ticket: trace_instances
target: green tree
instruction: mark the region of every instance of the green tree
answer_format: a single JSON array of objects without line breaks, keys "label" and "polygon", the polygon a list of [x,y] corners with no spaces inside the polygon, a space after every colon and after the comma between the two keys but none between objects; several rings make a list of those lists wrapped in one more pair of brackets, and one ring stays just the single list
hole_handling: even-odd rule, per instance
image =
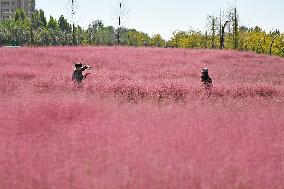
[{"label": "green tree", "polygon": [[211,48],[216,48],[216,34],[218,29],[218,25],[217,22],[218,18],[214,16],[209,15],[208,17],[207,15],[207,19],[209,23],[209,27],[211,36]]},{"label": "green tree", "polygon": [[47,27],[49,29],[53,29],[54,30],[58,28],[58,25],[56,19],[54,19],[51,15],[50,18],[48,22]]},{"label": "green tree", "polygon": [[162,38],[160,34],[154,34],[152,38],[150,40],[150,45],[152,46],[161,47],[165,46],[165,40]]},{"label": "green tree", "polygon": [[67,45],[69,42],[68,43],[69,39],[68,41],[69,35],[70,35],[72,31],[72,27],[71,24],[68,23],[67,19],[65,19],[63,15],[61,15],[58,21],[58,25],[60,29],[60,30],[63,34],[63,36],[61,40],[60,40],[62,45]]},{"label": "green tree", "polygon": [[23,9],[19,8],[17,9],[16,9],[14,17],[15,22],[16,21],[25,21],[23,20],[27,19],[26,15]]}]

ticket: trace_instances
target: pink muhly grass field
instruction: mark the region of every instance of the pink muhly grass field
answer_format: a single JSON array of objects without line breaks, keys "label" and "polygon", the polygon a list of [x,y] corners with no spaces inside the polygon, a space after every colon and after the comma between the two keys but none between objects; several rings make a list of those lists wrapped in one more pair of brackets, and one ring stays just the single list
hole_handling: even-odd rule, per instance
[{"label": "pink muhly grass field", "polygon": [[[210,50],[160,49],[146,48],[98,47],[50,47],[48,48],[24,48],[16,49],[0,48],[0,188],[5,189],[39,189],[43,188],[54,189],[84,188],[109,189],[125,188],[132,189],[196,188],[231,189],[249,188],[266,189],[284,189],[284,59],[245,52]],[[74,61],[80,61],[84,64],[92,65],[93,69],[81,88],[74,88],[71,79]],[[200,80],[202,67],[208,67],[214,84],[212,90],[207,91],[203,89]]]}]

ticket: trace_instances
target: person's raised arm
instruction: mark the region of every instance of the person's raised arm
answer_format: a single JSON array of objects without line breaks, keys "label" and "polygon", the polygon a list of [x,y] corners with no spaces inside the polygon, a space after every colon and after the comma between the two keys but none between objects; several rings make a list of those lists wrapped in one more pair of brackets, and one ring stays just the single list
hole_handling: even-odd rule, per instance
[{"label": "person's raised arm", "polygon": [[81,70],[83,71],[89,68],[91,68],[91,66],[87,65],[83,67],[82,68]]}]

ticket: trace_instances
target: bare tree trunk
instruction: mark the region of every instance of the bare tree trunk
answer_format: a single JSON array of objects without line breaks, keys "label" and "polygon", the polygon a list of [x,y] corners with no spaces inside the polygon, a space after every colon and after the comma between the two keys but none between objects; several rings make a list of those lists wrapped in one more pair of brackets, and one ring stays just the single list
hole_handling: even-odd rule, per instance
[{"label": "bare tree trunk", "polygon": [[238,49],[238,39],[239,41],[238,36],[239,38],[238,33],[238,21],[237,10],[235,7],[234,12],[234,49]]},{"label": "bare tree trunk", "polygon": [[120,34],[121,20],[122,8],[122,4],[120,1],[119,6],[119,12],[118,23],[119,25],[117,31],[117,44],[120,45]]},{"label": "bare tree trunk", "polygon": [[212,46],[210,46],[214,49],[216,47],[215,42],[215,37],[216,33],[215,28],[216,25],[215,20],[216,19],[212,18]]},{"label": "bare tree trunk", "polygon": [[[121,18],[119,15],[119,26],[117,30],[117,42],[119,46],[120,44],[120,30],[121,22]],[[120,4],[120,9],[121,7],[121,2]]]},{"label": "bare tree trunk", "polygon": [[272,41],[271,41],[269,54],[272,55],[272,48],[276,38],[279,36],[279,33],[275,35]]},{"label": "bare tree trunk", "polygon": [[208,46],[207,44],[209,43],[207,43],[208,39],[208,32],[206,30],[205,37],[205,48],[209,47]]},{"label": "bare tree trunk", "polygon": [[75,30],[77,29],[75,29],[75,25],[73,22],[72,28],[73,32],[72,30],[72,42],[75,47],[77,43],[76,42],[76,34]]},{"label": "bare tree trunk", "polygon": [[208,16],[208,19],[210,24],[211,36],[212,34],[211,43],[211,48],[215,48],[216,46],[215,42],[216,34],[216,26],[217,18],[213,16]]},{"label": "bare tree trunk", "polygon": [[117,45],[119,45],[124,44],[123,39],[124,39],[123,36],[123,22],[124,24],[126,20],[126,16],[128,12],[126,4],[127,0],[117,0],[118,2],[118,6],[114,6],[116,7],[115,14],[116,14],[115,18],[115,22],[119,25],[117,26],[116,35]]},{"label": "bare tree trunk", "polygon": [[230,22],[228,21],[227,20],[221,28],[223,29],[221,29],[220,44],[220,49],[221,49],[225,48],[225,44],[224,46],[225,42],[225,31],[226,25]]},{"label": "bare tree trunk", "polygon": [[76,10],[78,7],[78,0],[69,0],[70,4],[71,3],[70,7],[71,5],[71,9],[72,23],[73,21],[72,27],[72,31],[73,29],[72,34],[72,43],[75,47],[77,45],[76,36],[75,20],[74,19],[76,18],[74,18],[76,14]]}]

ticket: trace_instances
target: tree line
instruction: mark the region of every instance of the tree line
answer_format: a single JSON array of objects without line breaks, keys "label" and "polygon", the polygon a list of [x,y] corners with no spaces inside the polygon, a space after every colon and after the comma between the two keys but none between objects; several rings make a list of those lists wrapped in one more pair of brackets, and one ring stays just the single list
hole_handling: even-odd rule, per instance
[{"label": "tree line", "polygon": [[251,28],[244,26],[239,26],[239,17],[237,9],[234,7],[232,7],[217,16],[213,15],[208,15],[207,19],[208,23],[206,33],[196,30],[182,31],[178,31],[174,32],[172,38],[168,42],[170,47],[185,48],[208,48],[233,49],[243,51],[251,51],[259,53],[267,54],[271,54],[275,55],[284,56],[284,33],[281,34],[279,30],[276,30],[268,32],[257,26]]},{"label": "tree line", "polygon": [[159,33],[152,36],[134,29],[130,29],[122,27],[116,28],[112,26],[105,26],[101,20],[96,20],[89,24],[87,29],[69,23],[66,18],[62,15],[57,19],[51,16],[48,21],[43,10],[35,10],[29,19],[22,9],[17,9],[13,19],[0,21],[0,46],[10,45],[21,46],[45,46],[84,45],[105,45],[110,46],[118,44],[118,39],[117,35],[119,35],[119,45],[126,46],[133,46],[140,47],[144,46],[155,47],[184,48],[208,48],[213,49],[217,48],[224,49],[234,49],[244,51],[253,51],[259,53],[263,53],[284,56],[284,34],[278,30],[267,32],[257,26],[250,28],[243,26],[239,26],[239,16],[236,8],[230,8],[218,16],[210,15],[207,18],[208,23],[206,32],[204,32],[192,29],[188,31],[177,31],[173,33],[170,40],[163,39]]},{"label": "tree line", "polygon": [[[94,21],[85,29],[79,26],[75,26],[67,21],[62,14],[58,20],[51,16],[47,22],[47,20],[43,10],[35,10],[29,19],[21,8],[15,11],[14,19],[0,21],[0,45],[30,46],[69,45],[117,45],[117,40],[118,28],[114,28],[113,26],[105,26],[101,20]],[[133,29],[123,28],[119,28],[120,36],[120,45],[131,46],[153,46],[162,47],[165,45],[165,41],[159,33],[150,37],[148,34]]]}]

